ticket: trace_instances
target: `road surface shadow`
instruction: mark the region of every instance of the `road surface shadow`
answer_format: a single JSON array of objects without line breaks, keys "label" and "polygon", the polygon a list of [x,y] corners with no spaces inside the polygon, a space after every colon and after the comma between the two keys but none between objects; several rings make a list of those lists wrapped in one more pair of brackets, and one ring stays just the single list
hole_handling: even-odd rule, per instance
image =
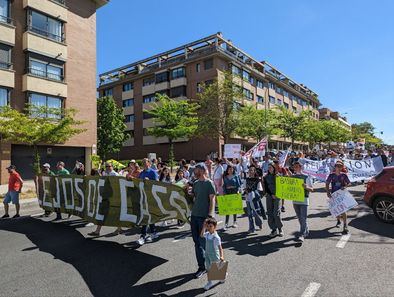
[{"label": "road surface shadow", "polygon": [[[132,296],[131,291],[135,292],[134,296],[142,296],[133,287],[146,273],[168,261],[162,258],[150,255],[136,250],[128,249],[115,242],[97,241],[85,238],[75,228],[62,224],[54,224],[30,217],[16,220],[0,220],[0,230],[24,234],[40,251],[51,254],[54,258],[70,264],[78,271],[94,296]],[[23,250],[28,251],[34,249],[34,247]]]},{"label": "road surface shadow", "polygon": [[381,222],[377,219],[373,213],[370,213],[370,214],[357,218],[352,219],[349,223],[349,226],[370,233],[375,234],[379,236],[382,243],[388,239],[394,239],[394,225]]}]

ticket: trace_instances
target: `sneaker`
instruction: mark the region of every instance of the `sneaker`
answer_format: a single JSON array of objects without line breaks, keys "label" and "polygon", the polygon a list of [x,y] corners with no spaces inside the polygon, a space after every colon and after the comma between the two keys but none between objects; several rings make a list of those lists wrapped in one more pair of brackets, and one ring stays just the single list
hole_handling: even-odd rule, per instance
[{"label": "sneaker", "polygon": [[204,288],[204,290],[208,291],[211,287],[212,289],[213,283],[212,281],[208,281],[206,285],[202,288]]},{"label": "sneaker", "polygon": [[155,232],[149,236],[153,239],[155,239],[159,238],[159,233],[158,232]]},{"label": "sneaker", "polygon": [[141,246],[145,244],[145,237],[141,236],[137,241],[137,245],[138,244]]},{"label": "sneaker", "polygon": [[201,278],[206,272],[206,270],[204,269],[200,269],[195,273],[194,277],[197,279]]},{"label": "sneaker", "polygon": [[347,227],[345,226],[343,229],[343,234],[348,234],[349,232]]},{"label": "sneaker", "polygon": [[339,228],[341,224],[340,220],[337,220],[336,226],[335,227]]},{"label": "sneaker", "polygon": [[185,227],[185,224],[178,224],[177,227],[179,229],[181,229]]},{"label": "sneaker", "polygon": [[279,235],[278,233],[279,237],[283,237],[284,235],[284,233],[282,229],[279,229]]},{"label": "sneaker", "polygon": [[253,234],[251,233],[255,233],[255,230],[254,229],[250,229],[249,228],[248,233]]},{"label": "sneaker", "polygon": [[96,237],[100,236],[100,233],[95,231],[93,232],[91,232],[87,234],[89,236]]},{"label": "sneaker", "polygon": [[153,240],[151,236],[149,235],[148,234],[145,238],[145,242],[147,243],[151,243]]},{"label": "sneaker", "polygon": [[299,236],[297,239],[297,241],[302,242],[304,242],[304,236]]},{"label": "sneaker", "polygon": [[273,237],[277,236],[278,232],[277,234],[277,230],[272,230],[269,236],[272,237]]},{"label": "sneaker", "polygon": [[9,214],[5,214],[0,218],[4,219],[5,218],[9,218]]},{"label": "sneaker", "polygon": [[283,205],[281,208],[281,212],[285,212],[285,207]]},{"label": "sneaker", "polygon": [[220,280],[219,282],[220,284],[224,284],[225,282],[225,280]]},{"label": "sneaker", "polygon": [[167,222],[165,221],[164,221],[159,225],[162,227],[166,227],[167,226]]},{"label": "sneaker", "polygon": [[232,226],[232,228],[237,228],[238,226],[237,222],[234,222]]},{"label": "sneaker", "polygon": [[72,214],[68,214],[67,220],[68,219],[70,219],[74,216]]},{"label": "sneaker", "polygon": [[223,231],[225,231],[229,228],[228,224],[225,224],[223,228]]},{"label": "sneaker", "polygon": [[15,214],[12,218],[19,218],[21,216],[19,214]]}]

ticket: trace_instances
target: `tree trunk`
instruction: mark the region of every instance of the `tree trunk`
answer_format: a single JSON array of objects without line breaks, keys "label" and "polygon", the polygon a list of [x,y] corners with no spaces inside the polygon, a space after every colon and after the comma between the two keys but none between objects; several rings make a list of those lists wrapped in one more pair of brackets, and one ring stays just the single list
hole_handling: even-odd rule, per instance
[{"label": "tree trunk", "polygon": [[173,140],[171,139],[169,139],[169,158],[170,170],[172,174],[173,172],[174,160],[174,151]]},{"label": "tree trunk", "polygon": [[38,176],[41,172],[40,160],[40,156],[38,151],[38,147],[37,145],[33,145],[34,157],[33,163],[34,179],[35,186],[37,194],[38,196]]}]

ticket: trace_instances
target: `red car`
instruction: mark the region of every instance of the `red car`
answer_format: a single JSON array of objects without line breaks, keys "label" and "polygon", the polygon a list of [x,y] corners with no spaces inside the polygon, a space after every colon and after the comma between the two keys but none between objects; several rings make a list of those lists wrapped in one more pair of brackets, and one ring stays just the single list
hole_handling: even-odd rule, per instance
[{"label": "red car", "polygon": [[387,167],[380,173],[370,180],[367,184],[367,188],[366,192],[364,196],[364,200],[368,206],[372,208],[376,217],[380,220],[387,223],[394,223],[394,166],[392,167]]}]

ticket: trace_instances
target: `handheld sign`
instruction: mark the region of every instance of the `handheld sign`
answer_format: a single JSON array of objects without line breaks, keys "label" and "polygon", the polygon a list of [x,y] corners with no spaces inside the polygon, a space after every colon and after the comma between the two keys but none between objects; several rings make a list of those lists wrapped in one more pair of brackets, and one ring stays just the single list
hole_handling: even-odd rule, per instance
[{"label": "handheld sign", "polygon": [[229,194],[227,195],[223,195],[217,196],[218,205],[219,211],[219,215],[227,215],[240,214],[244,214],[244,212],[241,194]]},{"label": "handheld sign", "polygon": [[339,190],[331,194],[331,198],[328,201],[329,210],[334,218],[344,213],[358,205],[357,201],[354,198],[350,192],[346,190]]},{"label": "handheld sign", "polygon": [[304,202],[305,200],[305,191],[303,186],[304,182],[304,180],[303,179],[288,177],[281,176],[277,176],[276,179],[276,194],[275,196],[281,199],[289,200],[293,201]]}]

